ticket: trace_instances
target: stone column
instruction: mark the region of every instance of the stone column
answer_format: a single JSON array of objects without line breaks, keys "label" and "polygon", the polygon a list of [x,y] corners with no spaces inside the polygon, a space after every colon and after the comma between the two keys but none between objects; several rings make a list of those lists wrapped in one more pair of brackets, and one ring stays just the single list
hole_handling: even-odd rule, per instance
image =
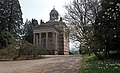
[{"label": "stone column", "polygon": [[46,32],[46,49],[48,49],[48,32]]},{"label": "stone column", "polygon": [[51,34],[53,34],[52,38],[53,37],[52,41],[53,39],[53,44],[54,54],[56,54],[56,37],[54,32]]},{"label": "stone column", "polygon": [[36,44],[38,47],[38,34],[36,34]]},{"label": "stone column", "polygon": [[55,55],[58,55],[58,43],[57,38],[58,40],[57,36],[58,37],[56,33],[55,35],[55,47],[56,51],[55,49]]},{"label": "stone column", "polygon": [[55,50],[55,43],[56,45],[55,40],[55,33],[53,31],[52,33],[53,37],[52,35],[53,39],[52,37],[53,42],[53,46]]},{"label": "stone column", "polygon": [[56,49],[58,49],[58,39],[57,41],[58,37],[56,33]]},{"label": "stone column", "polygon": [[39,45],[41,48],[41,33],[39,33]]},{"label": "stone column", "polygon": [[36,37],[35,39],[35,33],[33,33],[33,44],[35,45],[36,40],[35,42]]}]

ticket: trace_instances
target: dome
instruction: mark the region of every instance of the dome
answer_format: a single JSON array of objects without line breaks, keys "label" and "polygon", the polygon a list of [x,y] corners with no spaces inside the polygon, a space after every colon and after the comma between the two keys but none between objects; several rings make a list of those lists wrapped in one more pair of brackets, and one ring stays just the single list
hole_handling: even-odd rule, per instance
[{"label": "dome", "polygon": [[55,10],[55,9],[54,7],[52,11],[51,9],[50,15],[55,15],[53,14],[58,15],[60,14]]},{"label": "dome", "polygon": [[59,14],[55,9],[54,7],[52,11],[51,9],[50,16],[50,20],[57,20],[59,15]]}]

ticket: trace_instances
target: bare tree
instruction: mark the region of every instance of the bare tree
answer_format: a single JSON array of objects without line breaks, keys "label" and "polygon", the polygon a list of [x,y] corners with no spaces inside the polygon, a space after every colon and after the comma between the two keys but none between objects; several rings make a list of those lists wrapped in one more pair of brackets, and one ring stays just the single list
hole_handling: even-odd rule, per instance
[{"label": "bare tree", "polygon": [[[91,42],[89,42],[91,39],[93,31],[92,27],[93,23],[94,25],[95,19],[98,15],[98,13],[101,7],[100,2],[100,0],[73,0],[73,2],[65,6],[65,7],[67,11],[66,16],[65,14],[65,19],[68,23],[68,25],[70,29],[69,28],[70,32],[70,36],[72,40],[80,42],[81,46],[84,46],[89,44]],[[87,46],[88,49],[90,46]]]}]

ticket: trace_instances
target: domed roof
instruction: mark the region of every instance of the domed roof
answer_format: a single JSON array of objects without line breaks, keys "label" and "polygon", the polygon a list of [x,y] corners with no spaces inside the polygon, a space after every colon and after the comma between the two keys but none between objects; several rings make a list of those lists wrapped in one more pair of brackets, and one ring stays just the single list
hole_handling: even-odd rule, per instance
[{"label": "domed roof", "polygon": [[52,11],[51,9],[50,15],[57,15],[58,16],[59,15],[58,11],[54,10],[56,9],[54,7]]},{"label": "domed roof", "polygon": [[50,20],[58,20],[59,13],[55,10],[55,9],[54,7],[52,11],[51,9],[50,16]]}]

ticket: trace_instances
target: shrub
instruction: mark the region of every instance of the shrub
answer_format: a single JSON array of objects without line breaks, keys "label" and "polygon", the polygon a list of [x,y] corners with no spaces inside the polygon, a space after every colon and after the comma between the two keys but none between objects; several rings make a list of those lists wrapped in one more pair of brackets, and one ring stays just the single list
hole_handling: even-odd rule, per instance
[{"label": "shrub", "polygon": [[45,55],[49,53],[48,52],[46,49],[42,49],[38,47],[40,46],[36,46],[26,41],[22,41],[22,44],[21,44],[19,49],[16,49],[17,47],[15,43],[8,45],[6,48],[0,49],[0,59],[3,60],[16,60],[17,58],[22,59],[32,59],[41,57],[41,55]]},{"label": "shrub", "polygon": [[36,46],[26,41],[24,41],[21,47],[20,52],[21,55],[26,57],[26,59],[30,59],[37,58],[40,56],[40,58],[42,54],[43,55],[48,54],[47,50],[43,49],[42,49],[38,46]]},{"label": "shrub", "polygon": [[6,47],[7,48],[0,49],[0,59],[11,59],[17,55],[17,51],[16,48],[14,44],[11,44]]}]

